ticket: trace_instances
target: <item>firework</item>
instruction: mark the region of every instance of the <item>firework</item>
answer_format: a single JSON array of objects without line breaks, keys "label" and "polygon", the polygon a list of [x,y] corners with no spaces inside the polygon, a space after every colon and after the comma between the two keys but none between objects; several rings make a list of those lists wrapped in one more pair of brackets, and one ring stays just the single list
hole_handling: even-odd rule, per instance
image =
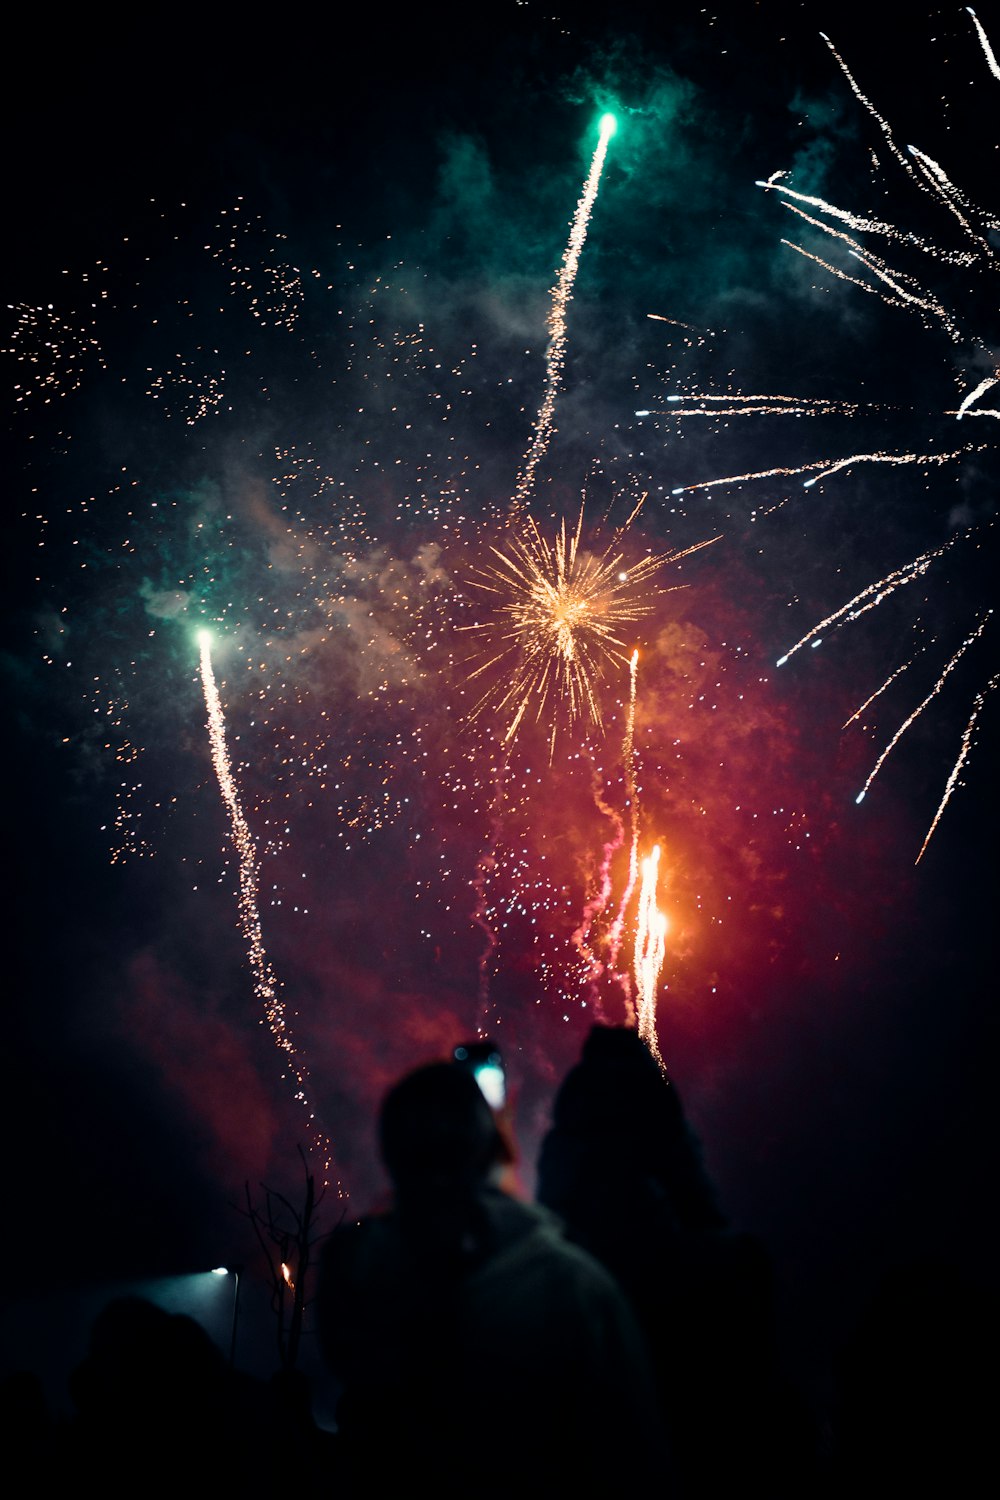
[{"label": "firework", "polygon": [[591,215],[596,199],[607,151],[607,145],[616,128],[615,117],[609,114],[602,118],[599,137],[582,194],[578,202],[558,278],[552,290],[548,327],[550,336],[546,357],[546,374],[544,391],[532,435],[515,488],[511,511],[512,516],[520,513],[529,498],[538,464],[546,453],[553,430],[554,409],[565,358],[567,341],[567,314]]},{"label": "firework", "polygon": [[972,712],[962,734],[960,750],[948,779],[943,795],[920,848],[915,863],[920,862],[935,831],[939,820],[955,787],[958,783],[962,768],[971,751],[975,726],[988,694],[995,690],[1000,680],[1000,674],[994,674],[983,689],[975,695]]},{"label": "firework", "polygon": [[294,1085],[294,1097],[307,1113],[312,1148],[321,1154],[325,1183],[331,1167],[331,1144],[318,1127],[307,1095],[308,1071],[291,1038],[284,1003],[280,997],[279,985],[264,947],[258,903],[258,861],[255,842],[242,809],[226,741],[225,717],[212,666],[210,631],[199,632],[200,672],[208,718],[208,727],[212,759],[220,791],[230,819],[231,836],[238,856],[239,880],[238,913],[257,996],[263,1008],[272,1037],[283,1055]]},{"label": "firework", "polygon": [[972,19],[980,40],[988,65],[994,77],[1000,80],[1000,68],[986,33],[978,19],[976,13],[971,7],[967,7],[968,13]]},{"label": "firework", "polygon": [[662,1069],[663,1063],[658,1044],[656,1026],[656,990],[665,955],[667,918],[657,907],[656,902],[660,847],[655,845],[650,854],[641,861],[642,874],[635,942],[634,969],[638,996],[637,1019],[638,1031]]},{"label": "firework", "polygon": [[[948,661],[928,694],[906,718],[881,752],[856,799],[860,805],[889,755],[901,738],[931,701],[941,690],[947,677],[955,668],[967,649],[981,637],[992,614],[991,610],[985,613],[974,630],[969,633]],[[949,788],[954,784],[954,770],[949,780]],[[963,748],[962,760],[968,752]],[[945,803],[950,792],[946,792]]]},{"label": "firework", "polygon": [[630,975],[618,971],[617,966],[627,911],[638,875],[639,805],[635,773],[634,730],[639,652],[635,649],[630,660],[630,693],[622,755],[631,831],[628,870],[617,913],[602,944],[608,956],[600,960],[591,945],[591,933],[607,908],[613,891],[612,862],[624,839],[624,823],[622,817],[607,800],[595,769],[593,793],[597,811],[614,822],[615,836],[605,843],[594,895],[586,903],[580,924],[573,935],[574,946],[584,955],[588,965],[587,980],[590,993],[600,1008],[600,997],[596,982],[604,974],[615,979],[620,986],[627,1022],[635,1023]]},{"label": "firework", "polygon": [[[61,596],[46,578],[37,602],[52,679],[79,685],[86,748],[97,747],[118,817],[101,817],[118,859],[182,847],[163,869],[197,881],[196,920],[232,928],[249,997],[224,996],[234,1032],[261,1016],[303,1109],[332,1110],[339,1156],[385,1072],[438,1039],[447,1019],[503,1031],[554,1066],[562,1031],[616,1006],[655,1043],[655,1002],[665,952],[655,870],[686,871],[670,894],[680,922],[698,871],[696,932],[723,921],[727,850],[754,845],[754,882],[771,879],[757,831],[770,815],[781,855],[796,858],[802,829],[772,798],[776,764],[730,809],[759,677],[732,687],[756,646],[745,599],[724,587],[670,610],[667,543],[715,533],[667,500],[679,447],[646,470],[620,423],[644,377],[632,367],[636,332],[701,350],[724,324],[692,299],[673,308],[662,268],[663,228],[633,217],[637,193],[669,212],[662,186],[682,165],[658,130],[630,155],[617,200],[608,197],[618,141],[590,133],[558,221],[539,344],[523,327],[527,260],[515,257],[517,186],[507,181],[477,217],[460,188],[461,233],[437,261],[446,195],[426,200],[427,221],[363,245],[359,225],[324,222],[311,247],[269,226],[248,201],[227,199],[211,218],[163,203],[122,264],[66,276],[52,307],[17,312],[18,411],[53,430],[45,465],[34,433],[25,478],[43,572],[78,581]],[[234,898],[231,918],[206,889],[222,872],[194,822],[204,736],[181,747],[175,721],[191,678],[189,620],[225,624],[227,730],[206,644],[193,717],[204,690]],[[684,421],[791,417],[826,446],[833,424],[880,412],[873,403],[809,396],[802,370],[722,396],[697,391],[664,405]],[[947,462],[978,449],[998,406],[996,378],[978,368],[950,399],[961,440],[882,456],[862,453],[867,437],[803,467],[793,451],[781,472],[806,480],[867,463]],[[604,214],[619,216],[587,323],[590,350],[604,349],[573,405],[571,449],[585,482],[564,465],[538,505],[562,436],[585,264]],[[855,260],[856,275],[951,338],[947,299],[924,297],[885,257],[884,267]],[[670,932],[671,987],[700,985],[703,948]],[[873,608],[885,582],[834,618],[828,613],[857,583],[802,621],[828,616],[817,636]],[[824,208],[773,184],[765,201],[821,219]],[[828,214],[830,224],[859,243],[876,225]],[[988,628],[947,678],[951,689],[988,642]],[[608,496],[631,518],[609,545]],[[898,581],[926,578],[923,550]],[[107,402],[115,442],[91,419]],[[712,964],[730,973],[732,948],[714,947]],[[742,872],[727,902],[752,899]],[[665,854],[650,866],[653,827]],[[922,180],[935,169],[909,158]]]},{"label": "firework", "polygon": [[[961,231],[958,247],[943,246],[882,218],[853,213],[820,197],[796,191],[779,171],[757,185],[781,196],[783,207],[845,250],[858,269],[856,275],[791,239],[781,242],[821,267],[825,272],[917,317],[961,349],[968,365],[985,359],[994,369],[967,389],[958,404],[944,413],[958,421],[1000,418],[1000,411],[981,402],[1000,380],[994,350],[963,317],[917,275],[892,264],[858,237],[871,236],[934,262],[976,273],[996,271],[995,237],[1000,219],[958,189],[940,164],[911,144],[905,153],[898,147],[888,122],[862,90],[839,53],[826,35],[822,36],[853,93],[880,130],[889,153],[915,186],[948,212]],[[674,494],[771,478],[810,475],[802,482],[805,489],[837,474],[865,465],[942,467],[990,450],[993,443],[969,441],[948,449],[855,451],[837,459],[821,458],[794,465],[781,465],[674,488]],[[967,527],[876,579],[810,629],[777,660],[781,667],[806,644],[817,647],[827,629],[854,621],[924,574],[960,543],[980,540],[983,527]],[[675,416],[856,416],[863,404],[779,395],[720,395],[669,396]],[[991,611],[985,611],[948,658],[930,690],[900,724],[879,755],[856,799],[860,803],[894,747],[936,696],[967,650],[982,638]],[[975,706],[942,799],[917,858],[921,858],[955,786],[971,746],[971,731],[994,680],[976,697]],[[850,724],[907,671],[911,662],[897,663],[882,683],[846,721]],[[991,73],[1000,77],[985,31],[970,9]],[[879,412],[880,406],[864,402],[867,413]]]},{"label": "firework", "polygon": [[550,759],[554,749],[561,716],[570,725],[582,720],[601,732],[600,686],[610,673],[629,665],[620,631],[651,613],[655,600],[650,588],[656,572],[718,539],[712,537],[683,550],[649,555],[630,565],[619,542],[641,508],[644,495],[627,521],[600,555],[580,547],[584,515],[582,505],[574,532],[562,521],[551,544],[532,517],[506,550],[490,548],[497,562],[469,580],[495,600],[491,620],[464,628],[484,632],[499,645],[469,673],[470,682],[495,670],[501,680],[480,698],[468,717],[475,720],[485,709],[507,719],[502,742],[508,746],[533,708],[535,722],[548,715]]}]

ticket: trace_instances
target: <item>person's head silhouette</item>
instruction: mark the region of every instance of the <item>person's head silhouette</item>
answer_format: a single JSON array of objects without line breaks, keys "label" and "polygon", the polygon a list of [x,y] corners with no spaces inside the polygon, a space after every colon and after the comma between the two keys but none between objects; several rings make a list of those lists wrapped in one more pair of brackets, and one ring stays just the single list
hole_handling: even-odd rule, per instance
[{"label": "person's head silhouette", "polygon": [[397,1192],[433,1187],[472,1190],[494,1176],[510,1159],[510,1151],[492,1111],[471,1072],[447,1061],[426,1065],[405,1076],[389,1091],[382,1105],[379,1126],[380,1146],[383,1160]]}]

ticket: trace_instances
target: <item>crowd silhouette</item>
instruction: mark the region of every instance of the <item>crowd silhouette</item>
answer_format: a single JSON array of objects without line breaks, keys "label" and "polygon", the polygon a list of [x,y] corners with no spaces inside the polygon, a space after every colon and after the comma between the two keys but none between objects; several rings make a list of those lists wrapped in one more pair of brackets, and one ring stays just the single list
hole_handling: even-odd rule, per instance
[{"label": "crowd silhouette", "polygon": [[671,1500],[712,1500],[743,1492],[784,1500],[979,1493],[990,1431],[991,1385],[984,1375],[996,1324],[996,1294],[964,1279],[948,1261],[915,1259],[891,1272],[845,1333],[831,1372],[831,1410],[815,1413],[783,1367],[776,1317],[776,1273],[765,1244],[728,1221],[678,1094],[633,1028],[595,1025],[557,1092],[537,1163],[534,1202],[520,1189],[511,1117],[488,1103],[470,1070],[448,1059],[416,1066],[387,1092],[377,1120],[378,1143],[392,1192],[384,1210],[336,1227],[323,1241],[316,1301],[317,1332],[337,1397],[335,1426],[321,1429],[312,1416],[308,1386],[290,1371],[265,1381],[237,1372],[195,1320],[138,1297],[116,1298],[96,1317],[85,1356],[69,1378],[70,1418],[56,1421],[31,1370],[8,1372],[0,1401],[8,1454],[18,1453],[35,1483],[96,1484],[111,1495],[188,1489],[262,1495],[297,1483],[347,1497],[427,1484],[438,1495],[508,1496],[519,1487],[586,1494],[651,1485]]}]

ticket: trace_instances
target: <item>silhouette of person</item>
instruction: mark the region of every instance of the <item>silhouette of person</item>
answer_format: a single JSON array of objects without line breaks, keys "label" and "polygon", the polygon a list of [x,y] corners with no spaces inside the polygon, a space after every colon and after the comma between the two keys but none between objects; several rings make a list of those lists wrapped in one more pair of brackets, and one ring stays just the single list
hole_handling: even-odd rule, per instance
[{"label": "silhouette of person", "polygon": [[170,1313],[139,1295],[113,1298],[93,1321],[86,1356],[72,1372],[69,1383],[75,1414],[61,1460],[66,1474],[98,1484],[104,1494],[131,1495],[146,1485],[166,1493],[174,1488],[259,1494],[296,1471],[296,1450],[287,1440],[291,1431],[268,1385],[233,1369],[200,1324],[186,1314]]},{"label": "silhouette of person", "polygon": [[604,1263],[624,1288],[646,1338],[657,1384],[661,1413],[675,1461],[679,1495],[694,1500],[757,1488],[771,1496],[813,1493],[815,1442],[803,1409],[779,1373],[770,1257],[756,1237],[730,1229],[702,1160],[701,1147],[685,1116],[678,1094],[634,1028],[595,1025],[556,1095],[552,1126],[539,1148],[537,1200],[561,1217],[571,1238]]},{"label": "silhouette of person", "polygon": [[511,1150],[471,1073],[449,1061],[419,1067],[391,1088],[380,1111],[380,1150],[394,1190],[388,1211],[336,1229],[324,1245],[318,1293],[318,1326],[323,1349],[341,1391],[337,1411],[343,1485],[349,1493],[424,1480],[439,1494],[510,1495],[512,1485],[553,1486],[558,1493],[664,1480],[671,1468],[662,1442],[646,1350],[626,1299],[612,1276],[589,1254],[568,1242],[552,1215],[503,1191],[498,1184]]}]

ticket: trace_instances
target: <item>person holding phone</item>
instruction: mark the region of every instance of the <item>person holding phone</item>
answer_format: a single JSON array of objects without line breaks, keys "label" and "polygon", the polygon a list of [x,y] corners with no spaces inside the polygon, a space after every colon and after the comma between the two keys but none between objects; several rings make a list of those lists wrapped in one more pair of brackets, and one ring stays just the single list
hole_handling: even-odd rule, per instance
[{"label": "person holding phone", "polygon": [[662,1480],[670,1474],[670,1457],[663,1447],[647,1353],[633,1314],[614,1278],[590,1254],[567,1241],[556,1217],[503,1191],[500,1184],[511,1148],[471,1069],[448,1060],[418,1068],[389,1089],[379,1116],[379,1146],[394,1191],[390,1210],[335,1229],[324,1249],[318,1293],[318,1326],[325,1357],[340,1387],[337,1419],[343,1493],[428,1481],[437,1494],[509,1496],[514,1485],[544,1485],[559,1493]]}]

